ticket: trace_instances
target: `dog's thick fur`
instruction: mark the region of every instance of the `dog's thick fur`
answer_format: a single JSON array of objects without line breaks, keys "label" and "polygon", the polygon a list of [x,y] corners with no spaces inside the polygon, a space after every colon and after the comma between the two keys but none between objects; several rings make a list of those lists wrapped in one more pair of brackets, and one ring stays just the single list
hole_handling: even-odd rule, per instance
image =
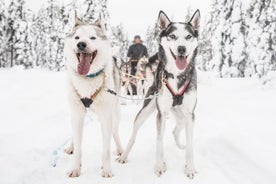
[{"label": "dog's thick fur", "polygon": [[[131,83],[135,82],[135,80],[132,76],[131,78],[131,69],[130,62],[126,62],[122,61],[121,63],[120,70],[121,74],[120,72],[121,80],[122,84],[121,93],[122,94],[126,96],[127,96],[129,92],[130,95],[132,99],[133,97],[133,93],[131,85]],[[122,105],[126,105],[127,103],[125,99],[121,99],[121,103]]]},{"label": "dog's thick fur", "polygon": [[148,62],[145,67],[146,75],[146,79],[144,81],[144,90],[147,92],[150,87],[153,84],[154,80],[155,73],[156,73],[159,62],[158,58],[158,54],[155,54],[155,55],[149,58]]},{"label": "dog's thick fur", "polygon": [[[138,130],[144,122],[155,109],[157,109],[157,145],[155,171],[158,176],[162,175],[166,170],[166,166],[164,158],[163,143],[163,138],[166,118],[170,110],[175,115],[176,121],[176,126],[173,132],[177,145],[181,148],[183,148],[179,141],[179,135],[184,126],[186,130],[186,157],[185,172],[188,178],[193,178],[196,172],[194,167],[193,148],[193,138],[194,116],[194,112],[197,100],[197,79],[196,70],[194,65],[198,44],[198,32],[200,17],[199,11],[197,10],[189,22],[185,23],[171,22],[164,12],[159,13],[158,23],[161,29],[160,40],[159,39],[160,45],[158,55],[159,64],[153,85],[149,89],[146,96],[156,94],[160,94],[153,99],[145,100],[144,105],[135,118],[133,130],[131,138],[125,151],[117,160],[121,163],[126,163],[128,155],[135,141]],[[188,78],[190,82],[184,96],[182,103],[179,103],[175,106],[173,106],[174,100],[171,93],[162,82],[164,73],[165,71],[171,75],[167,75],[167,81],[175,92],[179,92],[183,87]]]},{"label": "dog's thick fur", "polygon": [[148,58],[146,58],[145,56],[141,58],[140,59],[137,64],[137,67],[136,74],[135,74],[137,78],[136,83],[137,91],[137,95],[140,96],[144,96],[146,92],[145,85],[145,81],[147,77],[146,74],[146,65],[148,62]]},{"label": "dog's thick fur", "polygon": [[[92,24],[84,24],[76,17],[76,24],[73,33],[67,37],[65,45],[65,53],[68,77],[68,84],[69,98],[71,113],[71,117],[73,132],[73,143],[65,150],[68,154],[73,153],[73,157],[72,166],[68,174],[69,177],[79,177],[81,170],[81,145],[84,120],[87,110],[81,100],[81,98],[90,98],[103,84],[105,79],[105,87],[109,89],[118,90],[120,85],[119,74],[112,59],[111,48],[109,41],[105,33],[105,29],[100,19]],[[117,148],[117,152],[118,156],[122,153],[122,149],[118,133],[119,111],[119,99],[103,90],[102,89],[94,100],[89,109],[93,110],[97,116],[101,124],[103,145],[102,150],[102,177],[113,177],[110,166],[110,144],[112,132]],[[88,69],[82,66],[81,65],[79,57],[80,54],[95,53],[96,53],[95,57],[91,55],[91,64]],[[105,72],[93,77],[87,77],[87,75],[96,73],[102,70]],[[85,43],[86,47],[84,49],[78,45],[80,43]]]}]

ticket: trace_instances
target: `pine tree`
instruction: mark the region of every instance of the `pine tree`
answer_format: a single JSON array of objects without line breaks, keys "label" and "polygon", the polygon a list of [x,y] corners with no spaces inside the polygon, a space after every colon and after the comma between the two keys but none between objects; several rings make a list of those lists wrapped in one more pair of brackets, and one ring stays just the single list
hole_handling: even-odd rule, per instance
[{"label": "pine tree", "polygon": [[6,51],[8,52],[7,57],[7,61],[10,65],[10,67],[12,67],[16,64],[18,64],[18,61],[15,61],[19,55],[18,48],[19,50],[18,45],[20,40],[19,35],[20,37],[20,33],[18,33],[21,21],[23,17],[22,7],[23,3],[21,0],[12,0],[9,5],[8,9],[7,26],[7,49]]},{"label": "pine tree", "polygon": [[233,39],[231,36],[232,24],[233,26],[232,19],[234,0],[224,0],[222,3],[222,8],[223,6],[220,16],[220,29],[219,27],[218,34],[219,34],[218,39],[220,43],[220,47],[221,47],[218,54],[220,55],[220,65],[219,63],[220,75],[222,77],[231,77],[231,73],[230,69],[231,69],[233,62],[231,55],[232,57],[232,51]]},{"label": "pine tree", "polygon": [[108,33],[106,33],[110,35],[111,33],[110,18],[109,13],[107,7],[107,0],[101,0],[100,3],[100,11],[101,12],[97,13],[101,15],[101,20],[103,21],[104,29],[107,30]]},{"label": "pine tree", "polygon": [[207,21],[206,25],[202,26],[203,28],[200,35],[199,48],[200,46],[198,61],[199,59],[202,63],[200,67],[200,68],[206,71],[209,70],[214,71],[219,75],[221,70],[220,63],[221,59],[217,52],[220,52],[220,43],[217,39],[221,37],[218,31],[218,28],[220,24],[220,17],[222,5],[221,4],[218,0],[214,0],[212,4],[211,12],[208,14]]},{"label": "pine tree", "polygon": [[43,6],[38,12],[38,14],[36,18],[33,26],[35,39],[34,48],[36,54],[35,65],[37,66],[46,67],[48,59],[48,53],[47,34],[49,29],[48,22],[48,17],[45,6],[44,8]]},{"label": "pine tree", "polygon": [[97,4],[99,4],[98,0],[85,0],[83,4],[79,9],[81,11],[82,15],[82,17],[81,15],[83,21],[87,23],[91,23],[99,16],[97,15],[96,14],[96,13],[98,9],[95,8],[99,8],[97,6]]},{"label": "pine tree", "polygon": [[6,46],[6,22],[7,20],[5,8],[5,2],[4,0],[0,0],[0,44],[0,68],[3,67],[5,67],[6,61],[6,52],[5,54]]},{"label": "pine tree", "polygon": [[123,60],[126,60],[127,54],[127,50],[129,46],[129,41],[125,32],[122,24],[120,24],[111,28],[112,34],[111,38],[112,40],[112,46],[115,47],[119,48],[119,50],[117,56],[119,58]]},{"label": "pine tree", "polygon": [[[5,11],[4,0],[0,0],[0,39],[1,43],[0,52],[1,52],[0,59],[0,67],[19,65],[23,65],[28,68],[35,66],[43,67],[58,71],[62,69],[64,64],[63,51],[64,41],[66,34],[70,33],[74,23],[72,13],[77,10],[83,18],[86,23],[93,23],[98,18],[101,12],[101,19],[109,37],[111,33],[109,21],[109,15],[107,9],[107,0],[90,0],[86,1],[78,9],[76,5],[76,0],[66,6],[57,4],[57,0],[47,0],[46,6],[41,8],[36,16],[29,10],[25,7],[25,0],[11,0],[6,14]],[[121,57],[124,57],[128,43],[127,38],[123,32],[123,36],[119,39],[123,42],[119,44],[121,48],[120,53]],[[7,56],[1,53],[8,53]]]},{"label": "pine tree", "polygon": [[71,3],[66,5],[62,5],[61,11],[61,15],[63,22],[64,30],[64,34],[67,35],[71,33],[74,26],[75,17],[76,9],[77,11],[76,2],[74,1]]},{"label": "pine tree", "polygon": [[8,9],[7,28],[7,43],[8,61],[11,67],[15,65],[25,65],[25,67],[29,67],[33,65],[29,63],[33,61],[32,56],[31,46],[32,42],[30,35],[29,37],[29,29],[30,23],[28,19],[28,17],[30,13],[27,9],[25,4],[25,0],[12,0],[9,5]]},{"label": "pine tree", "polygon": [[149,26],[147,30],[146,36],[146,40],[145,44],[147,47],[149,56],[151,56],[155,54],[158,50],[159,45],[158,42],[158,36],[160,31],[157,24],[154,24],[156,25],[152,28]]},{"label": "pine tree", "polygon": [[63,55],[63,47],[65,35],[64,30],[64,24],[63,19],[64,7],[61,7],[58,5],[56,0],[48,0],[47,5],[40,10],[36,21],[35,26],[37,30],[36,44],[36,54],[37,52],[36,64],[37,66],[49,68],[51,70],[59,71],[63,68],[64,64]]},{"label": "pine tree", "polygon": [[231,34],[230,36],[232,41],[231,48],[231,54],[230,56],[232,61],[232,65],[230,67],[230,76],[233,77],[245,77],[245,70],[248,58],[248,55],[246,51],[247,43],[246,37],[247,35],[247,26],[245,22],[245,18],[244,14],[242,10],[242,2],[240,1],[234,1],[233,7],[232,24]]},{"label": "pine tree", "polygon": [[250,7],[247,12],[247,16],[250,22],[250,26],[247,40],[249,41],[248,52],[250,52],[249,56],[249,60],[248,67],[252,67],[253,73],[255,73],[260,77],[261,77],[267,74],[271,70],[275,70],[275,30],[275,26],[276,19],[275,15],[276,9],[276,4],[275,0],[263,0],[259,1],[255,0],[250,4]]},{"label": "pine tree", "polygon": [[33,46],[34,40],[32,35],[33,31],[32,29],[33,25],[33,12],[29,9],[28,9],[24,11],[23,14],[25,25],[22,37],[23,38],[22,45],[22,64],[23,64],[25,68],[32,68],[34,65],[35,57],[34,48]]}]

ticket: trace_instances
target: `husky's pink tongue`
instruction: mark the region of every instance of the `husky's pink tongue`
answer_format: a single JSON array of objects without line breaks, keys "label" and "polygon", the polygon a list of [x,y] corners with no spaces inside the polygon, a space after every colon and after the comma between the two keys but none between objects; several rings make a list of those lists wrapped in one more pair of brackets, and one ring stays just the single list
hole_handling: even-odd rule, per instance
[{"label": "husky's pink tongue", "polygon": [[84,53],[80,53],[79,57],[78,72],[81,75],[85,75],[89,72],[91,63],[90,64],[91,60],[91,54]]},{"label": "husky's pink tongue", "polygon": [[187,64],[187,60],[186,57],[181,56],[177,56],[176,59],[176,66],[177,66],[179,70],[184,70]]}]

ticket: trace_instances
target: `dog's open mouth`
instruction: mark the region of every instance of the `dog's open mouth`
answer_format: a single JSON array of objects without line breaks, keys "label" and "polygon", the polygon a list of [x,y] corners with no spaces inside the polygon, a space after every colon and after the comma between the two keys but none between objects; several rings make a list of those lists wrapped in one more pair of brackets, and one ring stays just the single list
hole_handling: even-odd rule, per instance
[{"label": "dog's open mouth", "polygon": [[176,56],[170,48],[170,50],[171,54],[175,60],[177,68],[180,70],[184,70],[186,68],[187,64],[187,57],[189,56],[181,55]]},{"label": "dog's open mouth", "polygon": [[97,54],[97,50],[91,53],[83,53],[85,52],[76,53],[76,55],[78,59],[78,73],[81,75],[87,75],[88,71],[89,72],[91,64],[93,63],[93,61],[95,58]]}]

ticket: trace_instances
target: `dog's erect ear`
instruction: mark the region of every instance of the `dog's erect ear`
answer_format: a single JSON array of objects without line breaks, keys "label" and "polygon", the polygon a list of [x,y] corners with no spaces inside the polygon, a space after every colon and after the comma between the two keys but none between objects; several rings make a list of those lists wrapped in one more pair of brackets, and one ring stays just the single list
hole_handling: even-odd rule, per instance
[{"label": "dog's erect ear", "polygon": [[102,21],[101,14],[99,14],[99,16],[97,20],[93,23],[94,25],[100,27],[98,28],[102,28]]},{"label": "dog's erect ear", "polygon": [[100,13],[98,18],[93,24],[101,29],[105,35],[107,32],[107,30],[104,22],[102,18],[102,14]]},{"label": "dog's erect ear", "polygon": [[75,9],[74,15],[75,13],[75,25],[74,26],[76,27],[83,24],[83,22],[78,18],[76,10]]},{"label": "dog's erect ear", "polygon": [[97,20],[93,23],[95,25],[102,29],[104,32],[106,30],[105,25],[102,19],[102,14],[100,13]]},{"label": "dog's erect ear", "polygon": [[189,22],[189,24],[191,24],[194,29],[197,30],[199,29],[200,21],[200,12],[201,11],[197,10],[196,11],[192,17]]},{"label": "dog's erect ear", "polygon": [[161,30],[165,30],[171,22],[169,18],[167,16],[163,11],[160,11],[159,14],[158,18],[158,22],[157,22]]}]

